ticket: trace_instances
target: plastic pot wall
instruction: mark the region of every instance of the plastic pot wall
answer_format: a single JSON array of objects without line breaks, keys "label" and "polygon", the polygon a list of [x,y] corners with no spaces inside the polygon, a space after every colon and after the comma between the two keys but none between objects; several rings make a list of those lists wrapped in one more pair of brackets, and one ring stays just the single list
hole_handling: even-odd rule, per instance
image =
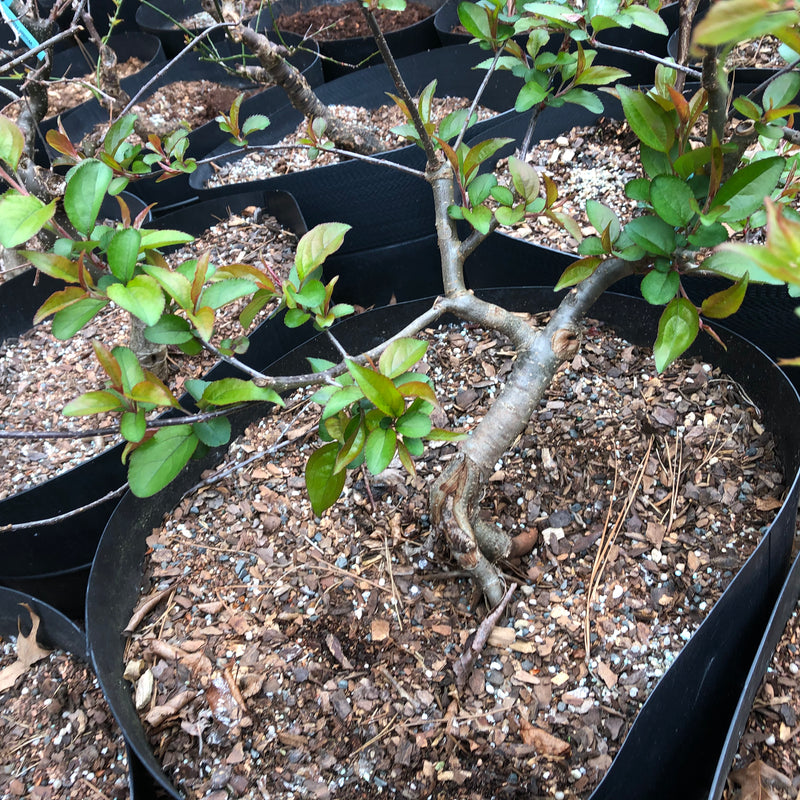
[{"label": "plastic pot wall", "polygon": [[[36,595],[72,618],[83,618],[88,575],[100,535],[119,498],[112,498],[94,507],[57,523],[14,532],[3,532],[3,559],[0,568],[0,586],[5,586]],[[122,486],[126,480],[126,470],[120,459],[122,448],[121,444],[65,473],[30,489],[0,501],[0,525],[29,522],[64,514],[97,500]],[[294,199],[284,193],[249,192],[233,197],[198,205],[189,213],[179,212],[173,217],[165,217],[165,226],[198,235],[230,211],[237,213],[249,205],[257,205],[277,218],[281,224],[300,235],[307,229]],[[259,330],[252,334],[250,351],[242,359],[248,363],[260,359],[263,349],[268,346]],[[239,375],[231,366],[219,365],[206,374],[209,379]]]},{"label": "plastic pot wall", "polygon": [[[593,795],[594,800],[623,797],[670,798],[710,798],[725,742],[740,697],[751,681],[761,679],[751,667],[788,569],[800,483],[800,431],[795,424],[800,400],[790,383],[762,352],[740,339],[726,352],[706,337],[692,351],[724,369],[750,392],[776,437],[791,487],[783,506],[762,541],[652,693],[605,778]],[[147,536],[203,471],[220,459],[221,451],[192,466],[161,494],[145,502],[127,494],[109,522],[99,546],[88,589],[87,624],[89,646],[101,686],[129,742],[158,785],[172,797],[181,796],[163,773],[148,743],[131,698],[130,689],[122,677],[124,640],[121,634],[138,599]],[[403,326],[429,305],[429,301],[419,301],[378,309],[346,321],[337,328],[337,339],[352,353],[374,345]],[[657,328],[657,314],[642,300],[607,293],[589,313],[613,321],[618,332],[636,344],[652,344]],[[280,348],[305,341],[269,370],[275,374],[287,374],[303,368],[307,355],[326,356],[330,347],[325,338],[313,340],[303,329],[287,330],[276,320],[271,355],[278,355]],[[483,291],[480,295],[514,310],[537,311],[553,307],[552,289],[525,290],[511,288]]]},{"label": "plastic pot wall", "polygon": [[[366,36],[337,39],[325,39],[321,37],[316,37],[323,60],[323,70],[327,81],[379,63],[380,56],[373,37]],[[442,0],[414,0],[432,9],[429,17],[405,28],[384,33],[388,45],[395,58],[400,58],[440,46],[434,26],[434,16]],[[318,5],[340,5],[348,0],[282,0],[278,0],[263,10],[257,26],[259,30],[274,28],[279,17],[305,11]]]},{"label": "plastic pot wall", "polygon": [[[202,32],[206,26],[194,26],[189,28],[179,25],[183,21],[203,11],[201,0],[158,0],[152,4],[140,3],[135,12],[135,21],[140,29],[159,38],[168,59],[174,57],[185,47],[187,33],[196,35]],[[205,38],[217,44],[226,38],[225,30],[221,28]]]},{"label": "plastic pot wall", "polygon": [[[334,219],[354,226],[345,239],[342,252],[365,250],[418,238],[434,232],[433,207],[429,186],[423,179],[379,165],[351,161],[231,186],[203,188],[212,172],[212,166],[202,165],[190,176],[189,183],[199,197],[223,196],[233,190],[250,186],[288,190],[298,199],[309,227]],[[438,80],[437,96],[473,96],[484,74],[471,68],[484,57],[478,48],[463,47],[441,48],[399,60],[399,66],[411,92],[416,94],[434,78]],[[318,90],[319,97],[325,104],[347,104],[375,108],[387,103],[386,91],[395,92],[387,67],[379,65],[322,85]],[[296,129],[303,119],[299,112],[287,107],[272,115],[270,127],[250,138],[251,145],[274,144]],[[505,72],[492,77],[483,98],[483,104],[502,113],[513,106],[518,88],[516,79]],[[378,157],[422,170],[425,164],[423,151],[414,145]],[[210,153],[218,165],[231,159],[223,157],[229,148],[221,147]],[[470,130],[475,137],[491,124],[485,120]]]}]

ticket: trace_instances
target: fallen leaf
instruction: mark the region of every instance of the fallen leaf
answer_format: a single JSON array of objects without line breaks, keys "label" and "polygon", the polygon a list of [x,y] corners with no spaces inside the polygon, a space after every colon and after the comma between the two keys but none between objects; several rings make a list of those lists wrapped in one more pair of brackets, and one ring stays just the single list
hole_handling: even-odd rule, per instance
[{"label": "fallen leaf", "polygon": [[773,790],[772,786],[779,786],[784,789],[791,788],[792,782],[784,775],[757,758],[748,767],[731,772],[730,779],[738,789],[733,795],[734,800],[778,800],[778,796]]},{"label": "fallen leaf", "polygon": [[603,662],[599,661],[596,670],[601,679],[602,679],[608,688],[613,688],[616,684],[618,680],[618,677],[608,665]]},{"label": "fallen leaf", "polygon": [[520,734],[522,739],[525,744],[535,747],[539,755],[560,756],[565,755],[570,749],[569,743],[559,739],[551,734],[521,718],[520,721]]},{"label": "fallen leaf", "polygon": [[331,653],[344,669],[348,670],[352,670],[353,666],[343,653],[340,641],[334,634],[329,634],[326,638],[326,644]]},{"label": "fallen leaf", "polygon": [[23,603],[22,605],[29,613],[31,620],[31,632],[26,636],[20,630],[17,641],[17,656],[19,660],[26,668],[49,655],[50,651],[41,647],[36,640],[40,619],[30,607],[29,605]]},{"label": "fallen leaf", "polygon": [[388,621],[380,618],[374,618],[371,623],[371,635],[373,641],[383,641],[388,638],[390,630],[390,625]]}]

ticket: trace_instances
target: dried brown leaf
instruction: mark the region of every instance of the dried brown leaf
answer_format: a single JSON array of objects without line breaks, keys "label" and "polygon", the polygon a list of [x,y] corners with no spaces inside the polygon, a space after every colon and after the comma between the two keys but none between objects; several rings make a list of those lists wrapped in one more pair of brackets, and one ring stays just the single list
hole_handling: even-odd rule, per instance
[{"label": "dried brown leaf", "polygon": [[570,749],[569,743],[559,739],[551,734],[521,718],[520,721],[520,734],[522,739],[525,744],[534,746],[540,755],[558,756],[564,756]]},{"label": "dried brown leaf", "polygon": [[733,796],[735,800],[778,800],[778,796],[773,790],[772,786],[777,785],[785,789],[791,786],[791,780],[758,758],[746,767],[730,773],[730,780],[738,787]]},{"label": "dried brown leaf", "polygon": [[31,632],[26,636],[20,630],[17,641],[17,657],[22,664],[26,668],[49,655],[50,651],[40,646],[37,641],[37,635],[40,623],[40,619],[30,607],[29,605],[23,603],[22,605],[29,612],[31,620]]}]

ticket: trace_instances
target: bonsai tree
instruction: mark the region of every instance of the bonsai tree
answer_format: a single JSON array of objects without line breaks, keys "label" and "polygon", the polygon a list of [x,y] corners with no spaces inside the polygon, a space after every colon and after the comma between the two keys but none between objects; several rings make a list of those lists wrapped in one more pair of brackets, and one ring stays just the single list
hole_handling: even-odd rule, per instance
[{"label": "bonsai tree", "polygon": [[[579,322],[599,296],[623,277],[638,276],[645,300],[663,308],[654,350],[659,371],[680,356],[701,333],[717,337],[710,322],[737,311],[761,257],[726,244],[733,234],[771,223],[766,249],[777,265],[798,223],[788,205],[796,192],[790,128],[800,76],[786,71],[752,97],[737,98],[732,106],[745,121],[730,128],[723,56],[728,45],[764,27],[760,9],[749,16],[752,26],[708,23],[696,31],[696,40],[704,45],[702,88],[686,96],[675,87],[681,65],[659,64],[654,88],[637,90],[623,84],[624,71],[596,64],[596,33],[614,25],[664,31],[660,18],[649,8],[599,0],[579,10],[560,2],[530,2],[510,13],[502,2],[461,3],[459,17],[486,55],[485,70],[510,70],[521,82],[515,110],[531,115],[528,133],[509,162],[510,185],[499,182],[491,160],[508,139],[488,139],[470,147],[463,143],[473,110],[465,107],[436,122],[430,115],[435,84],[411,98],[367,3],[363,10],[396,84],[396,100],[407,120],[399,132],[424,150],[427,168],[417,173],[432,191],[444,292],[423,315],[367,354],[342,354],[337,363],[315,360],[307,374],[276,378],[246,366],[239,358],[255,313],[271,302],[288,326],[312,325],[336,342],[335,322],[354,310],[334,296],[336,279],[323,280],[324,260],[341,246],[349,227],[333,221],[316,227],[300,240],[292,273],[283,282],[257,264],[212,264],[207,253],[170,268],[160,249],[192,238],[125,214],[117,225],[96,224],[101,200],[154,168],[165,178],[196,166],[186,155],[185,133],[141,145],[128,141],[137,121],[128,114],[116,119],[96,152],[88,155],[59,131],[48,139],[71,164],[62,199],[45,201],[29,190],[20,176],[26,144],[22,129],[0,117],[0,175],[10,187],[0,200],[0,243],[20,251],[36,268],[69,284],[44,302],[35,321],[52,316],[54,336],[70,338],[111,301],[141,320],[145,339],[192,353],[206,350],[240,369],[243,377],[185,383],[200,413],[189,413],[161,379],[141,366],[133,350],[95,341],[95,353],[107,376],[106,385],[67,403],[65,415],[118,412],[132,491],[141,496],[153,495],[173,479],[199,449],[225,443],[231,432],[225,414],[244,403],[281,401],[282,392],[309,386],[321,408],[319,433],[322,443],[306,462],[306,484],[314,512],[321,515],[339,498],[349,469],[362,465],[373,475],[382,472],[396,455],[410,472],[427,439],[460,439],[459,453],[446,464],[429,497],[433,530],[447,540],[454,561],[477,581],[490,607],[500,607],[505,594],[500,559],[528,552],[537,538],[529,530],[516,536],[480,520],[479,505],[489,474],[526,425],[560,365],[580,348]],[[557,187],[525,161],[537,119],[546,108],[574,103],[599,113],[603,107],[598,87],[617,93],[629,125],[639,139],[644,177],[629,181],[625,193],[640,204],[637,217],[624,221],[602,204],[590,201],[586,211],[596,233],[580,240],[579,255],[554,288],[565,290],[545,328],[536,328],[509,310],[478,298],[465,285],[464,262],[497,227],[547,217],[582,238],[576,224],[560,211]],[[413,370],[427,346],[413,337],[445,313],[507,336],[518,355],[500,397],[467,436],[435,428],[430,419],[437,400],[431,381]],[[244,333],[232,341],[215,338],[215,314],[229,303],[246,296],[252,298],[240,318]],[[730,276],[730,288],[708,295],[699,306],[685,294],[683,276],[705,274]],[[261,121],[240,121],[237,103],[220,121],[238,145]],[[798,12],[780,10],[768,18],[771,30],[794,37]],[[330,148],[328,120],[309,126],[308,150]],[[25,248],[25,243],[44,230],[53,243],[40,251]],[[706,118],[705,140],[696,147],[696,125]],[[156,409],[174,409],[183,415],[152,419]],[[778,267],[763,271],[781,282],[790,277]],[[403,0],[378,0],[391,7]],[[525,48],[514,39],[527,34]]]}]

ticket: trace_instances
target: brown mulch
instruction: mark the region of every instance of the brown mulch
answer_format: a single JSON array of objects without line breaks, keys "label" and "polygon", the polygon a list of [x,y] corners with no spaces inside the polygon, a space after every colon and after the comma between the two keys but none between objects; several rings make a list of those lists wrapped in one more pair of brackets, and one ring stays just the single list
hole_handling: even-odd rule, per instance
[{"label": "brown mulch", "polygon": [[[38,800],[96,800],[101,797],[118,800],[128,797],[128,768],[124,742],[89,665],[74,655],[57,650],[50,652],[35,645],[35,632],[29,646],[23,649],[25,637],[0,638],[0,795],[7,799],[22,797]],[[16,670],[24,658],[25,670]]]},{"label": "brown mulch", "polygon": [[[105,377],[95,358],[91,341],[103,331],[103,341],[109,346],[128,343],[128,314],[110,303],[85,328],[69,341],[62,342],[52,337],[49,319],[16,339],[7,340],[0,345],[0,428],[12,430],[90,430],[115,424],[112,417],[64,418],[59,412],[67,402],[84,392],[101,388]],[[262,258],[281,276],[286,276],[293,263],[296,236],[281,229],[274,218],[262,215],[252,207],[241,216],[235,216],[214,226],[194,243],[169,257],[171,264],[192,258],[204,249],[210,249],[212,263],[244,261],[260,265]],[[26,440],[5,440],[0,448],[0,499],[48,479],[113,445],[118,440],[113,436],[97,436],[88,439]],[[171,376],[167,383],[179,396],[186,379],[200,376],[217,361],[211,353],[191,358],[170,347]],[[243,333],[236,317],[247,302],[243,299],[219,313],[216,341]],[[270,309],[265,309],[255,320],[256,325],[266,317]]]},{"label": "brown mulch", "polygon": [[[371,32],[358,2],[318,4],[304,11],[278,17],[277,22],[278,29],[292,32],[301,36],[309,35],[318,40],[325,41],[359,37],[372,37]],[[376,10],[375,15],[379,25],[384,34],[408,27],[429,17],[434,13],[430,7],[414,2],[407,2],[405,11],[392,11]]]},{"label": "brown mulch", "polygon": [[[138,625],[126,657],[154,749],[188,797],[315,797],[381,797],[389,788],[402,797],[511,797],[588,795],[610,764],[641,704],[757,542],[783,491],[770,437],[740,387],[700,363],[676,365],[657,377],[648,353],[589,321],[581,354],[563,367],[525,433],[495,469],[484,504],[487,516],[514,533],[533,526],[540,531],[540,545],[528,558],[505,565],[508,578],[522,585],[461,689],[454,684],[453,668],[479,618],[473,584],[450,566],[443,544],[429,538],[426,491],[454,447],[438,446],[418,460],[415,479],[394,468],[368,484],[356,472],[339,504],[316,520],[304,495],[303,464],[313,446],[314,414],[297,396],[286,412],[266,418],[235,443],[220,470],[229,474],[192,492],[151,536],[144,595],[174,590]],[[436,423],[471,428],[502,383],[514,356],[507,342],[464,325],[427,332],[432,347],[421,367],[438,384],[444,416]],[[608,545],[605,569],[593,585],[590,576],[602,544]],[[640,462],[645,468],[639,485],[635,476]],[[630,491],[633,505],[621,511]]]}]

